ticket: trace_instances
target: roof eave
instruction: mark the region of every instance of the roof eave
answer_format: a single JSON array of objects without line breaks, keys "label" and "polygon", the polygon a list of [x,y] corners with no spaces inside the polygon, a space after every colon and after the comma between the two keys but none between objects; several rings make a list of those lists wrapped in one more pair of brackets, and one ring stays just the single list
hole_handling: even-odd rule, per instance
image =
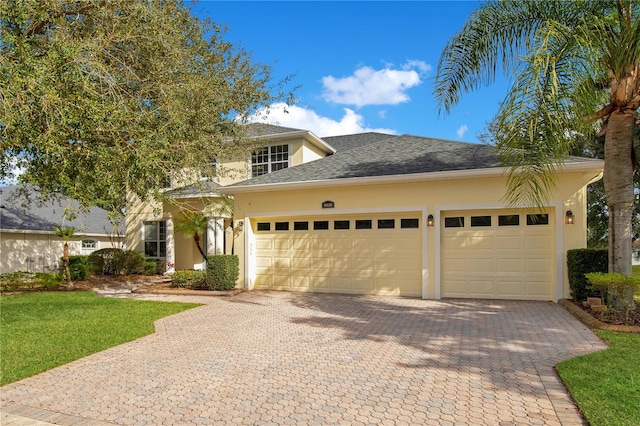
[{"label": "roof eave", "polygon": [[[272,191],[279,191],[299,189],[308,189],[326,187],[357,186],[363,185],[420,182],[444,180],[459,180],[473,178],[480,178],[501,177],[508,174],[508,169],[503,167],[494,167],[492,168],[459,170],[435,172],[394,175],[361,177],[330,179],[293,182],[289,182],[223,187],[218,190],[222,193],[228,195],[257,192]],[[565,163],[557,173],[588,172],[601,173],[604,164],[604,160],[594,160],[586,162]]]}]

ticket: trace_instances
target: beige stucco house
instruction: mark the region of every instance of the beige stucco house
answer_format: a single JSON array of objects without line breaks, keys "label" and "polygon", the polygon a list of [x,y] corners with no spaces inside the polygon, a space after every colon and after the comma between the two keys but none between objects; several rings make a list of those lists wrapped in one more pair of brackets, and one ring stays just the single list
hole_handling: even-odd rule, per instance
[{"label": "beige stucco house", "polygon": [[[375,133],[319,138],[308,132],[265,125],[270,132],[269,143],[260,151],[270,155],[252,156],[246,161],[247,179],[208,187],[208,193],[195,195],[188,187],[178,190],[199,200],[226,195],[234,198],[233,216],[218,222],[227,242],[219,251],[233,252],[240,257],[240,278],[237,286],[252,289],[391,295],[437,299],[445,297],[502,299],[553,300],[570,297],[565,263],[567,250],[586,246],[586,186],[602,176],[603,161],[576,157],[568,158],[560,169],[555,190],[542,210],[509,208],[504,201],[506,182],[505,172],[491,146],[405,135],[399,136]],[[194,260],[178,235],[170,238],[171,212],[162,211],[157,218],[166,231],[166,259],[180,269]],[[133,232],[142,238],[145,232],[139,222],[132,224]]]},{"label": "beige stucco house", "polygon": [[[89,254],[98,249],[114,247],[122,248],[124,239],[122,230],[118,231],[108,219],[106,211],[98,208],[92,208],[85,212],[79,212],[78,203],[64,197],[42,203],[37,191],[30,187],[21,187],[26,189],[31,202],[27,204],[27,199],[18,191],[19,187],[13,185],[0,188],[0,274],[19,271],[32,272],[57,272],[59,268],[59,261],[63,253],[64,241],[55,234],[54,227],[74,227],[78,236],[69,241],[70,255]],[[77,211],[76,217],[72,220],[64,220],[67,209]]]}]

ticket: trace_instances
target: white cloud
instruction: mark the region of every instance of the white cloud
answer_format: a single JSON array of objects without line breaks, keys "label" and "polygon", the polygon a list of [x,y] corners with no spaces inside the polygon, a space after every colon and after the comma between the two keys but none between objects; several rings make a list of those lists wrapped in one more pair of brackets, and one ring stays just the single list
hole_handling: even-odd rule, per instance
[{"label": "white cloud", "polygon": [[324,89],[323,97],[326,101],[338,104],[354,105],[358,107],[369,105],[394,105],[409,101],[407,90],[423,83],[420,77],[432,70],[430,65],[418,60],[409,60],[398,69],[393,69],[391,64],[382,69],[378,70],[365,66],[358,69],[350,76],[339,78],[328,76],[322,78]]},{"label": "white cloud", "polygon": [[465,123],[465,125],[460,126],[456,132],[458,137],[458,138],[462,138],[467,132],[468,131],[468,127]]},{"label": "white cloud", "polygon": [[269,111],[262,109],[258,111],[248,119],[251,122],[260,122],[299,129],[309,130],[319,137],[323,137],[368,132],[376,132],[392,134],[397,134],[395,130],[380,128],[370,128],[365,126],[363,116],[346,107],[344,110],[344,115],[337,121],[331,118],[321,116],[312,110],[296,106],[287,106],[283,103],[278,103],[270,106]]}]

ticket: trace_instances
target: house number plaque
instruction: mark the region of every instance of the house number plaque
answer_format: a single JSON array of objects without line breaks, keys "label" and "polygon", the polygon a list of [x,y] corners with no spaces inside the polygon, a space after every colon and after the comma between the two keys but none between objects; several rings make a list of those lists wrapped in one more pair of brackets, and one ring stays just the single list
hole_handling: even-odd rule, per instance
[{"label": "house number plaque", "polygon": [[327,200],[329,201],[324,201],[322,204],[322,208],[333,208],[335,207],[335,203],[332,201]]}]

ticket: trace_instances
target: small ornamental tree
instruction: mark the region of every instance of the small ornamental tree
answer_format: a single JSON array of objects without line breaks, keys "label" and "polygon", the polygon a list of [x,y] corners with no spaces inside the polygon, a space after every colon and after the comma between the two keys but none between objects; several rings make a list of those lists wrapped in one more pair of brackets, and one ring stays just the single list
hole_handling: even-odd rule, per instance
[{"label": "small ornamental tree", "polygon": [[207,254],[202,246],[202,240],[208,228],[208,218],[203,213],[195,211],[184,210],[174,216],[174,231],[179,231],[187,238],[193,238],[198,250],[204,262],[207,258]]}]

